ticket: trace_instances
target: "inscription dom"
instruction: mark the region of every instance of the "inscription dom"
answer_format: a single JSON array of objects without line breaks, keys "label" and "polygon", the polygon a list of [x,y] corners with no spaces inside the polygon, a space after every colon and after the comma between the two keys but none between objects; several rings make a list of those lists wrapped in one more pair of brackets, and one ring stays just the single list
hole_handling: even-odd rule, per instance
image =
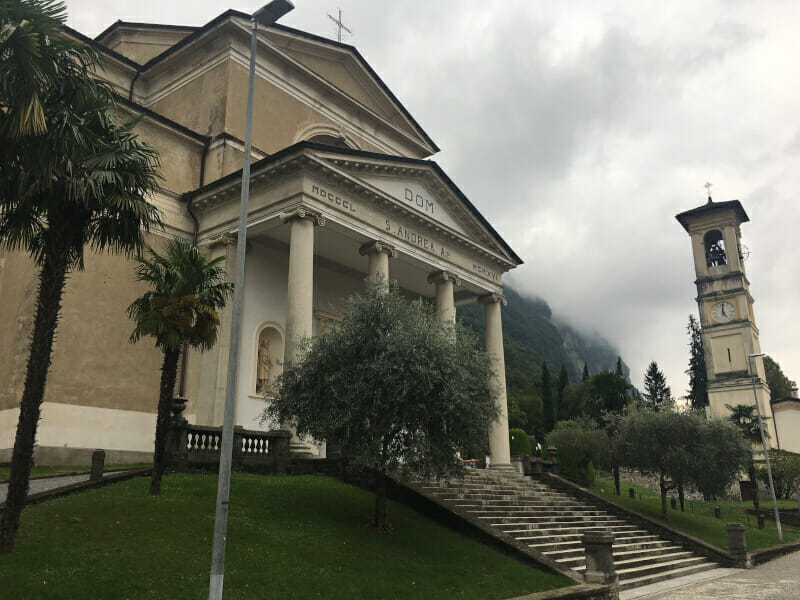
[{"label": "inscription dom", "polygon": [[342,198],[334,193],[314,184],[312,187],[312,193],[337,205],[356,214],[356,208],[352,201]]},{"label": "inscription dom", "polygon": [[405,188],[404,198],[406,202],[414,205],[424,212],[434,215],[435,206],[433,202],[425,198],[420,194],[418,194],[409,188]]}]

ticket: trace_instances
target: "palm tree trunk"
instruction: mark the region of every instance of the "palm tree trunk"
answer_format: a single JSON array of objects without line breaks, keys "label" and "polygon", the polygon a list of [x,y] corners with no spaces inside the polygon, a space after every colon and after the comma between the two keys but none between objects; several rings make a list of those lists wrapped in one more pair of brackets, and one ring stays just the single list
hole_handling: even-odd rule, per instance
[{"label": "palm tree trunk", "polygon": [[6,506],[0,522],[0,554],[10,553],[13,549],[21,513],[27,493],[37,428],[51,359],[53,340],[58,321],[67,269],[67,252],[55,252],[45,257],[39,276],[40,282],[37,301],[37,305],[18,423],[13,451]]},{"label": "palm tree trunk", "polygon": [[166,465],[166,446],[170,423],[170,416],[173,400],[173,396],[180,350],[165,350],[160,385],[160,393],[158,406],[155,441],[153,469],[149,494],[154,495],[159,495],[161,490],[161,481]]}]

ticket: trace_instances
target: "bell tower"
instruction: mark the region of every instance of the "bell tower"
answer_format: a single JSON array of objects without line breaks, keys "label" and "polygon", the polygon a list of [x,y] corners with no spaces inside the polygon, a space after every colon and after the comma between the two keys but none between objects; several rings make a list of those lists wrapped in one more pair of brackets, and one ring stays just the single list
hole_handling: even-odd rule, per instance
[{"label": "bell tower", "polygon": [[750,220],[739,200],[713,202],[709,194],[708,203],[675,216],[690,236],[692,245],[696,274],[697,298],[707,370],[709,403],[712,416],[726,419],[730,413],[726,405],[735,406],[739,404],[754,405],[753,377],[752,368],[759,378],[755,385],[755,392],[762,416],[770,418],[766,422],[771,444],[776,444],[775,426],[770,403],[770,391],[766,383],[762,357],[748,359],[748,355],[761,353],[758,328],[755,323],[753,302],[744,265],[745,256],[742,251],[740,225]]}]

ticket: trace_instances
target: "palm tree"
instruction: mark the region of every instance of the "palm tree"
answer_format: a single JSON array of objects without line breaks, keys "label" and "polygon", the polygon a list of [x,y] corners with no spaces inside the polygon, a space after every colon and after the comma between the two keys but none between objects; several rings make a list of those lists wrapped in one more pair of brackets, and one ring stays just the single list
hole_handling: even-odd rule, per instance
[{"label": "palm tree", "polygon": [[45,133],[47,125],[43,104],[43,88],[58,78],[56,57],[68,53],[80,61],[91,54],[90,49],[73,47],[59,34],[66,19],[66,9],[64,3],[56,0],[12,0],[0,3],[0,101],[0,111],[4,113],[3,130],[0,134],[14,138],[25,135]]},{"label": "palm tree", "polygon": [[208,261],[200,250],[183,240],[175,238],[168,242],[165,255],[161,255],[151,248],[147,248],[148,258],[138,257],[137,279],[149,284],[151,289],[129,306],[128,315],[137,322],[129,341],[135,342],[146,336],[154,337],[158,348],[164,353],[161,376],[155,440],[154,459],[150,491],[151,496],[160,494],[161,481],[165,466],[165,452],[179,356],[184,343],[203,350],[210,348],[216,342],[219,323],[218,310],[223,307],[233,288],[233,284],[224,282],[225,271],[221,264],[224,256]]},{"label": "palm tree", "polygon": [[[39,52],[38,59],[54,63],[40,70],[50,76],[35,78],[38,109],[31,109],[43,119],[35,127],[19,116],[27,108],[9,104],[20,100],[7,91],[13,87],[17,71],[8,64],[20,60],[20,53],[4,53],[0,69],[0,210],[0,246],[29,253],[39,270],[39,285],[33,330],[13,454],[6,506],[0,521],[0,553],[11,553],[28,487],[33,450],[65,281],[69,273],[83,268],[85,248],[131,254],[143,247],[144,233],[161,226],[160,212],[146,200],[156,187],[158,159],[155,149],[137,140],[130,125],[120,125],[106,112],[114,105],[111,87],[91,75],[97,56],[65,44],[54,54],[46,43],[47,52]],[[37,6],[54,6],[59,3],[31,1],[4,3],[0,19],[9,17],[8,5],[24,5],[30,12]],[[0,20],[0,37],[5,45],[11,37],[2,38],[13,26],[13,22]]]}]

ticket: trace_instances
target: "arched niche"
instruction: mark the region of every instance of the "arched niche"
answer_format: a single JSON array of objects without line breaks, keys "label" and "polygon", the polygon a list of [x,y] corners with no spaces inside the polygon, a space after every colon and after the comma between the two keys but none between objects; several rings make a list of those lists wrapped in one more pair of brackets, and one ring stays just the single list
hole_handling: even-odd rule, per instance
[{"label": "arched niche", "polygon": [[727,265],[727,256],[722,231],[714,229],[707,232],[704,237],[704,247],[708,267]]},{"label": "arched niche", "polygon": [[282,373],[284,353],[284,332],[281,326],[273,322],[265,322],[256,329],[254,356],[254,363],[251,393],[256,396],[269,397],[273,396],[273,388],[276,378]]},{"label": "arched niche", "polygon": [[343,148],[358,149],[362,149],[356,140],[351,136],[342,130],[333,126],[326,124],[314,124],[299,131],[295,137],[294,142],[307,141]]}]

